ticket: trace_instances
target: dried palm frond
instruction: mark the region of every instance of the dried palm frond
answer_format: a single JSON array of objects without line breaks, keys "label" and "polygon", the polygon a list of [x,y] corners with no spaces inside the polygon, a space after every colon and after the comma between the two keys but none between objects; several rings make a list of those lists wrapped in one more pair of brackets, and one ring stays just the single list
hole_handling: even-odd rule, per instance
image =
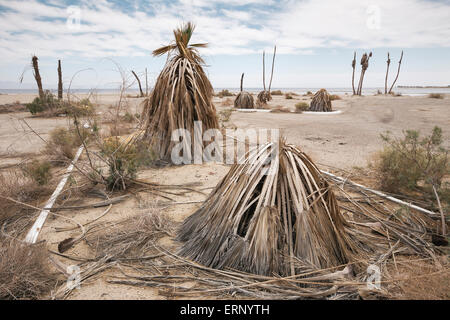
[{"label": "dried palm frond", "polygon": [[249,92],[243,91],[243,83],[244,73],[242,73],[241,78],[240,92],[239,93],[236,97],[235,101],[234,102],[234,106],[235,108],[248,109],[253,109],[255,108],[254,104],[254,100],[252,95]]},{"label": "dried palm frond", "polygon": [[[269,143],[249,153],[244,163],[234,165],[204,203],[202,207],[184,221],[178,235],[178,240],[185,241],[180,251],[181,255],[213,268],[231,268],[253,273],[265,275],[295,273],[299,271],[298,263],[304,266],[313,266],[317,268],[329,268],[349,262],[357,247],[344,230],[345,222],[340,214],[334,194],[327,182],[322,178],[318,169],[308,156],[293,145],[282,143]],[[276,156],[267,164],[272,154]]]},{"label": "dried palm frond", "polygon": [[192,138],[194,134],[194,121],[202,121],[203,130],[218,128],[218,120],[215,107],[212,102],[213,88],[202,67],[204,62],[198,53],[196,48],[206,47],[206,44],[189,44],[194,28],[193,23],[187,23],[182,27],[174,30],[175,42],[167,46],[154,50],[152,55],[159,56],[166,53],[170,54],[175,51],[174,55],[170,57],[157,79],[154,89],[150,98],[145,101],[142,118],[144,119],[145,137],[155,145],[156,151],[162,159],[169,160],[174,142],[171,141],[171,133],[176,129],[185,129],[191,133]]},{"label": "dried palm frond", "polygon": [[269,91],[264,90],[260,92],[259,92],[257,96],[258,102],[263,105],[265,104],[272,99],[271,95]]},{"label": "dried palm frond", "polygon": [[332,110],[331,101],[330,96],[327,91],[326,89],[320,89],[320,90],[316,92],[310,104],[308,111],[327,112],[333,111]]}]

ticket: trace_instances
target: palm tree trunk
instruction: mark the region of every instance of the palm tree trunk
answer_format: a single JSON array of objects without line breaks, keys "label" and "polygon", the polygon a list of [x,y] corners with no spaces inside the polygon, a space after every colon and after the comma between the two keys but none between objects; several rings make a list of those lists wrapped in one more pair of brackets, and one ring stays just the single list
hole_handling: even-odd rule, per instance
[{"label": "palm tree trunk", "polygon": [[400,57],[398,69],[397,74],[390,88],[389,93],[391,93],[394,86],[398,78],[399,74],[402,61],[403,55],[403,50],[401,53],[401,57]]},{"label": "palm tree trunk", "polygon": [[240,90],[242,93],[243,89],[243,82],[244,74],[243,72],[241,76],[240,86]]},{"label": "palm tree trunk", "polygon": [[357,94],[356,93],[354,83],[355,72],[356,62],[356,52],[354,52],[354,58],[352,62],[352,67],[353,71],[352,74],[352,85],[353,95]]},{"label": "palm tree trunk", "polygon": [[266,91],[265,82],[265,51],[263,51],[263,87],[264,91]]},{"label": "palm tree trunk", "polygon": [[131,71],[137,80],[139,87],[140,93],[140,97],[143,97],[144,95],[144,93],[143,93],[140,80],[135,72],[133,70]]},{"label": "palm tree trunk", "polygon": [[387,57],[388,55],[387,63],[387,67],[385,81],[385,94],[387,94],[387,87],[388,75],[390,63],[391,62],[390,60],[390,56],[388,51]]},{"label": "palm tree trunk", "polygon": [[34,75],[38,88],[39,96],[42,102],[43,100],[44,102],[44,92],[42,86],[41,76],[40,76],[38,64],[38,60],[37,56],[33,56],[32,59],[32,64],[34,71]]},{"label": "palm tree trunk", "polygon": [[276,46],[274,46],[273,60],[272,63],[271,75],[269,84],[269,88],[268,89],[270,95],[270,93],[271,87],[273,75],[274,68],[274,64],[276,53]]},{"label": "palm tree trunk", "polygon": [[63,92],[62,75],[61,64],[61,60],[58,60],[58,99],[63,99]]}]

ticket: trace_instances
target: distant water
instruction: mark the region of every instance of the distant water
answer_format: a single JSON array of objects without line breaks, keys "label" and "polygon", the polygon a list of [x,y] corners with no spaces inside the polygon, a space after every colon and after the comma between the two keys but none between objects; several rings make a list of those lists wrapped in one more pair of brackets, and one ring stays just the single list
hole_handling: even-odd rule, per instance
[{"label": "distant water", "polygon": [[[437,93],[450,94],[450,87],[438,88],[400,88],[397,87],[392,90],[396,93],[401,93],[402,95],[417,96],[423,96],[432,93]],[[94,93],[102,94],[113,93],[118,93],[119,89],[72,89],[71,92],[80,94],[93,92]],[[280,90],[283,92],[293,92],[299,94],[304,94],[310,91],[314,93],[321,88],[273,88],[270,90]],[[37,93],[37,89],[0,89],[0,94],[24,94]],[[330,94],[346,95],[344,94],[352,95],[352,88],[326,88]],[[362,95],[374,95],[379,91],[384,92],[384,87],[374,87],[372,88],[363,88]],[[238,92],[240,88],[232,88],[215,88],[216,92],[226,89],[233,92]],[[257,93],[263,90],[260,88],[246,88],[245,90],[252,93]],[[138,89],[129,89],[126,94],[133,94],[138,93]],[[56,94],[57,90],[49,90]]]}]

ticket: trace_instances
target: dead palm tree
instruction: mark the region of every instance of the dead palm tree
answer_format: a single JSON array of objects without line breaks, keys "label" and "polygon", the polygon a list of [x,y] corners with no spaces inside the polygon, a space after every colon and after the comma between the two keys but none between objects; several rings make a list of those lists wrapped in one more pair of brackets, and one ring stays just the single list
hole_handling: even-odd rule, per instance
[{"label": "dead palm tree", "polygon": [[317,91],[313,97],[309,107],[308,111],[325,112],[331,112],[332,108],[330,96],[327,91],[326,89],[319,89],[321,90]]},{"label": "dead palm tree", "polygon": [[[175,41],[168,45],[152,51],[154,56],[160,56],[164,54],[169,54],[168,59],[156,82],[152,94],[145,102],[143,113],[145,137],[151,141],[162,159],[169,160],[174,143],[171,139],[172,131],[178,129],[186,129],[194,138],[194,121],[201,121],[204,131],[213,128],[218,128],[218,121],[215,108],[212,102],[213,88],[202,67],[204,61],[198,53],[197,48],[203,48],[208,45],[204,43],[189,44],[194,30],[194,25],[190,22],[174,30]],[[188,138],[183,136],[184,141]]]},{"label": "dead palm tree", "polygon": [[241,78],[240,87],[240,91],[238,95],[236,97],[234,102],[234,106],[235,108],[248,109],[253,109],[255,108],[254,104],[254,100],[252,95],[249,92],[243,91],[243,83],[244,73],[242,73]]},{"label": "dead palm tree", "polygon": [[269,143],[252,150],[242,164],[235,164],[198,210],[184,221],[178,235],[178,240],[185,242],[180,250],[181,255],[213,268],[230,268],[263,275],[277,275],[296,274],[304,267],[327,268],[340,265],[351,261],[358,247],[345,229],[346,223],[341,214],[331,187],[322,177],[319,170],[307,155],[294,146],[281,141],[278,143]]},{"label": "dead palm tree", "polygon": [[268,90],[266,90],[265,79],[265,53],[263,50],[263,91],[260,92],[257,96],[258,101],[260,105],[265,105],[269,101],[272,99],[270,91],[273,77],[274,65],[275,58],[276,54],[276,46],[274,46],[273,60],[272,63],[271,75]]}]

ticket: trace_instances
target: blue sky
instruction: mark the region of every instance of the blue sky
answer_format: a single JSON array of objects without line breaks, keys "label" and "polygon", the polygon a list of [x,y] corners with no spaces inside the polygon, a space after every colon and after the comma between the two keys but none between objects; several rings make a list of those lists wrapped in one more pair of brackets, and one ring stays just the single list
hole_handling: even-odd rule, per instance
[{"label": "blue sky", "polygon": [[[384,83],[387,50],[392,54],[391,74],[393,79],[401,49],[405,52],[398,85],[450,85],[450,1],[400,0],[395,1],[387,0],[314,0],[283,1],[263,0],[183,0],[162,1],[158,0],[134,1],[105,0],[93,1],[44,0],[20,1],[0,0],[0,88],[34,88],[34,80],[29,66],[32,53],[40,58],[41,73],[45,88],[55,88],[57,59],[62,59],[64,86],[68,87],[71,80],[73,88],[117,88],[121,81],[120,68],[127,79],[132,82],[131,69],[140,74],[148,68],[150,85],[154,82],[165,61],[165,57],[157,58],[151,57],[151,51],[172,41],[172,30],[184,21],[193,21],[197,26],[192,42],[209,42],[209,48],[201,50],[207,63],[206,71],[215,87],[238,87],[241,72],[246,72],[244,86],[251,88],[262,86],[262,51],[266,50],[267,69],[270,68],[273,45],[277,44],[277,57],[273,82],[273,88],[304,87],[349,87],[351,78],[351,61],[355,50],[358,61],[364,51],[372,51],[373,55],[365,79],[366,87],[382,87]],[[26,70],[23,84],[19,84],[19,76]]]}]

